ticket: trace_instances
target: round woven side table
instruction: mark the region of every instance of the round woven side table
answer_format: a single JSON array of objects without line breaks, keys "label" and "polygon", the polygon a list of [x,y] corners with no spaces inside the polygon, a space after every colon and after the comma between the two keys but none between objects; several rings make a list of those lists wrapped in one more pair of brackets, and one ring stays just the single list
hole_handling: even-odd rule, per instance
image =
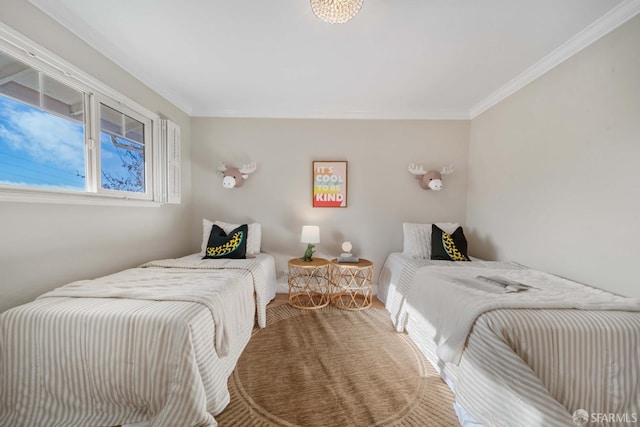
[{"label": "round woven side table", "polygon": [[289,292],[288,303],[294,307],[308,310],[321,308],[327,306],[330,302],[330,289],[328,281],[330,263],[327,259],[314,257],[311,261],[304,261],[298,258],[291,259],[288,263],[288,284]]},{"label": "round woven side table", "polygon": [[337,259],[333,259],[331,262],[330,281],[334,291],[331,297],[331,301],[336,307],[347,310],[362,310],[368,308],[372,305],[373,293],[372,287],[373,271],[373,263],[365,259],[360,259],[358,263],[339,263]]}]

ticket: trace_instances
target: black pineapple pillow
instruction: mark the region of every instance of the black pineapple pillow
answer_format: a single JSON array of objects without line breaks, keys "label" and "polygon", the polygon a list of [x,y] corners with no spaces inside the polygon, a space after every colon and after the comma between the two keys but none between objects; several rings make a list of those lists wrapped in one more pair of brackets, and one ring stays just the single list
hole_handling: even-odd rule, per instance
[{"label": "black pineapple pillow", "polygon": [[241,259],[246,259],[246,250],[248,230],[248,225],[244,224],[231,231],[227,235],[222,228],[213,224],[203,259],[218,259],[222,258]]},{"label": "black pineapple pillow", "polygon": [[432,237],[431,260],[438,260],[461,261],[470,261],[467,255],[467,242],[462,227],[459,227],[450,235],[434,224],[432,224]]}]

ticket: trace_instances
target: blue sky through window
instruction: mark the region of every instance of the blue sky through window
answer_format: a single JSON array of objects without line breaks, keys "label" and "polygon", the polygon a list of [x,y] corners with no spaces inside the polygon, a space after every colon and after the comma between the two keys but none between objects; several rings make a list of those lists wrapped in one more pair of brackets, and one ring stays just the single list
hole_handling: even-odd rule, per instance
[{"label": "blue sky through window", "polygon": [[144,164],[144,145],[105,132],[101,132],[101,159],[102,181],[102,188],[138,192],[145,192]]},{"label": "blue sky through window", "polygon": [[[0,95],[0,185],[21,186],[85,191],[85,146],[84,125],[59,117],[18,101]],[[108,133],[101,132],[101,160],[103,188],[127,191],[144,192],[144,157],[142,145],[120,137],[114,137],[113,142]]]},{"label": "blue sky through window", "polygon": [[84,126],[0,95],[0,184],[36,187],[56,188],[85,191],[85,181]]}]

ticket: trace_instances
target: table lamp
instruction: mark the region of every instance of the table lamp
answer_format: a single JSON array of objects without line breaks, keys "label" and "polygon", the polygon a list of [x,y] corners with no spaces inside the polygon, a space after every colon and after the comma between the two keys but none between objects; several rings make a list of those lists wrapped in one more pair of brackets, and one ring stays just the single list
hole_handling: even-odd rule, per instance
[{"label": "table lamp", "polygon": [[300,259],[307,262],[312,261],[312,257],[313,251],[315,244],[320,242],[319,233],[319,226],[312,226],[306,225],[302,227],[301,242],[308,244],[307,248],[304,254]]}]

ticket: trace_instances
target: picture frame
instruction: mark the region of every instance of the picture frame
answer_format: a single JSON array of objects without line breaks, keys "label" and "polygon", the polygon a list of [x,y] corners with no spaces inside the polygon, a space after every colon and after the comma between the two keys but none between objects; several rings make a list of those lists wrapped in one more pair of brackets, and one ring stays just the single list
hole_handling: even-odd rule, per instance
[{"label": "picture frame", "polygon": [[312,207],[347,207],[348,164],[348,161],[324,161],[313,161],[312,166]]}]

